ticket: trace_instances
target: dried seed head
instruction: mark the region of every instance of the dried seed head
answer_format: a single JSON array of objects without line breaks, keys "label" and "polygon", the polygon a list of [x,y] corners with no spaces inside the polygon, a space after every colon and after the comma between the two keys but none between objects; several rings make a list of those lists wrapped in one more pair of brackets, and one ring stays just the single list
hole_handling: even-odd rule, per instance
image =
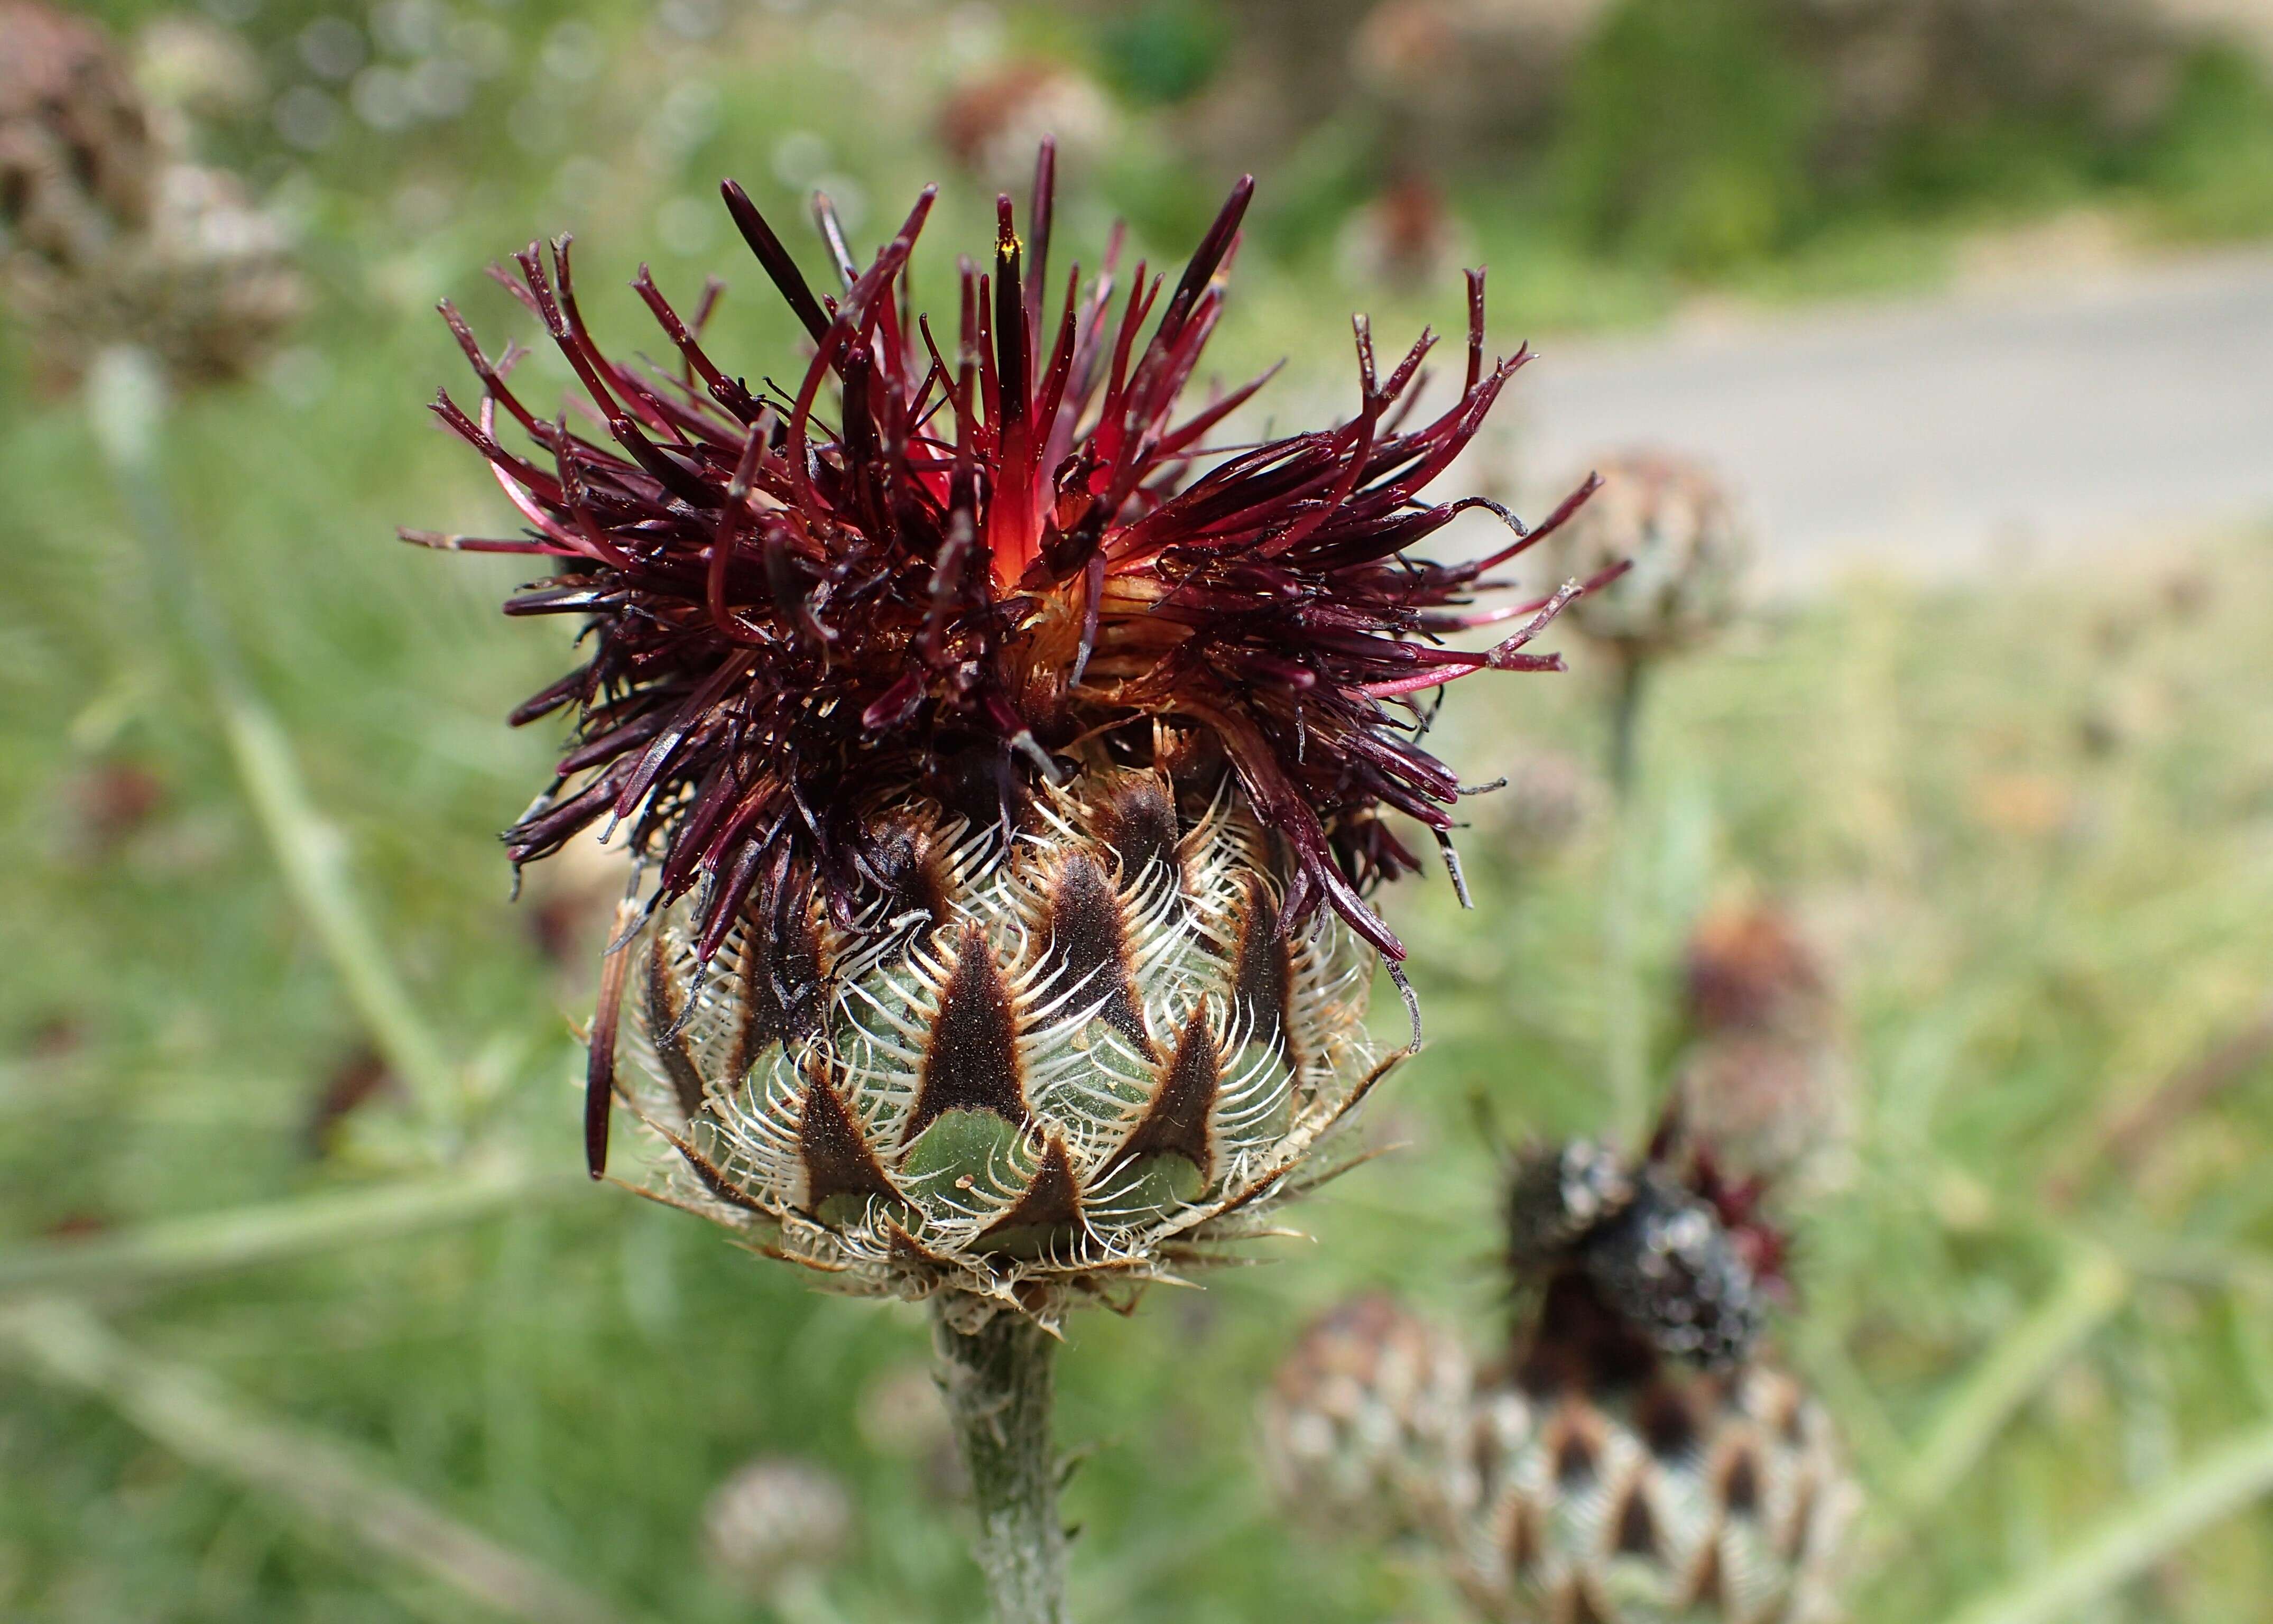
[{"label": "dried seed head", "polygon": [[1756,1356],[1764,1292],[1778,1284],[1782,1244],[1758,1214],[1759,1185],[1729,1186],[1702,1155],[1676,1159],[1662,1141],[1639,1163],[1582,1141],[1526,1153],[1510,1183],[1511,1252],[1522,1302],[1512,1363],[1481,1387],[1472,1411],[1468,1461],[1477,1500],[1449,1557],[1466,1594],[1495,1619],[1589,1619],[1609,1624],[1832,1618],[1845,1530],[1858,1502],[1826,1415],[1797,1382]]},{"label": "dried seed head", "polygon": [[1693,646],[1725,627],[1740,609],[1742,587],[1752,549],[1751,535],[1721,483],[1701,465],[1664,454],[1642,452],[1607,458],[1599,467],[1602,489],[1559,538],[1554,557],[1563,573],[1587,580],[1623,562],[1630,566],[1623,575],[1572,608],[1573,620],[1587,636],[1636,658],[1648,658]]},{"label": "dried seed head", "polygon": [[93,26],[19,0],[0,5],[0,291],[27,328],[51,373],[75,378],[102,345],[139,344],[159,355],[180,382],[205,383],[243,375],[259,365],[306,302],[280,223],[251,204],[233,176],[184,161],[158,133],[112,42]]},{"label": "dried seed head", "polygon": [[1611,1395],[1494,1386],[1476,1399],[1473,1450],[1481,1492],[1452,1560],[1466,1594],[1490,1617],[1507,1620],[1591,1620],[1602,1624],[1746,1624],[1769,1619],[1823,1624],[1834,1618],[1847,1531],[1861,1502],[1825,1411],[1789,1375],[1755,1364],[1722,1375],[1670,1367]]},{"label": "dried seed head", "polygon": [[1399,1533],[1437,1525],[1473,1501],[1474,1491],[1460,1456],[1473,1377],[1469,1358],[1457,1338],[1380,1293],[1350,1298],[1312,1322],[1279,1367],[1261,1408],[1265,1466],[1289,1515],[1324,1532]]},{"label": "dried seed head", "polygon": [[814,1462],[791,1457],[761,1457],[741,1467],[713,1492],[703,1515],[704,1553],[716,1572],[754,1598],[767,1600],[794,1575],[826,1569],[840,1560],[853,1534],[853,1507],[850,1494],[837,1476]]}]

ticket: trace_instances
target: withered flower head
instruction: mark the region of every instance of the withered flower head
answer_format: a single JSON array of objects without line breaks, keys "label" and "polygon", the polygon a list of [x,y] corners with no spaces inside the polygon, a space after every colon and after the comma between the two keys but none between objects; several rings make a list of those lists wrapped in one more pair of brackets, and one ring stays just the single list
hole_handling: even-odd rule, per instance
[{"label": "withered flower head", "polygon": [[[574,738],[555,782],[506,836],[515,863],[547,857],[588,825],[620,823],[652,882],[625,914],[594,1032],[588,1148],[598,1169],[614,1090],[677,1147],[694,1202],[862,1285],[1006,1297],[1022,1282],[1129,1275],[1272,1191],[1377,1073],[1361,1023],[1371,955],[1403,956],[1366,893],[1418,863],[1388,813],[1447,839],[1459,780],[1417,743],[1429,692],[1474,673],[1557,668],[1525,647],[1579,587],[1502,608],[1470,606],[1486,575],[1576,509],[1590,483],[1534,532],[1482,498],[1436,504],[1420,494],[1469,441],[1523,355],[1487,361],[1477,272],[1461,387],[1439,412],[1419,410],[1426,335],[1384,375],[1358,320],[1359,409],[1337,426],[1225,447],[1209,440],[1264,380],[1180,412],[1216,322],[1251,182],[1242,179],[1174,284],[1138,263],[1121,292],[1118,233],[1095,278],[1070,271],[1051,310],[1052,150],[1044,146],[1024,237],[1003,197],[991,269],[964,266],[951,330],[913,312],[906,271],[933,191],[865,267],[817,199],[836,289],[816,293],[740,187],[723,187],[734,222],[811,339],[812,357],[787,387],[730,374],[700,342],[716,284],[690,323],[642,271],[634,283],[683,362],[676,377],[610,361],[579,308],[566,239],[519,254],[513,287],[575,369],[604,440],[534,410],[446,305],[486,395],[471,414],[444,395],[439,415],[485,456],[529,528],[505,540],[405,533],[426,545],[535,554],[554,569],[506,607],[581,620],[587,661],[520,708],[517,723],[571,710]],[[1458,567],[1415,560],[1410,550],[1470,507],[1494,510],[1514,533],[1496,553]],[[629,988],[655,1088],[615,1081],[616,1011]],[[1489,624],[1512,634],[1473,651],[1441,640]],[[500,413],[535,443],[526,454],[502,444]]]},{"label": "withered flower head", "polygon": [[234,176],[185,161],[176,148],[180,132],[154,117],[116,44],[95,25],[28,0],[0,0],[0,298],[21,321],[46,372],[58,381],[77,378],[103,345],[141,345],[160,357],[180,383],[200,384],[243,377],[262,361],[307,302],[281,224],[251,201]]}]

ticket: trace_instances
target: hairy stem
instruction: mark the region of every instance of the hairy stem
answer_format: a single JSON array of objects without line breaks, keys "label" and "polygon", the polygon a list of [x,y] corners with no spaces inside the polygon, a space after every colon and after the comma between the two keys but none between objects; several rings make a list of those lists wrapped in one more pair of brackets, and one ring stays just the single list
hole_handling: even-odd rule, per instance
[{"label": "hairy stem", "polygon": [[1064,1624],[1065,1533],[1058,1511],[1059,1468],[1052,1444],[1054,1336],[1016,1312],[996,1312],[972,1333],[955,1328],[956,1309],[970,1305],[949,1301],[934,1311],[936,1371],[971,1479],[979,1524],[974,1553],[986,1576],[997,1624]]}]

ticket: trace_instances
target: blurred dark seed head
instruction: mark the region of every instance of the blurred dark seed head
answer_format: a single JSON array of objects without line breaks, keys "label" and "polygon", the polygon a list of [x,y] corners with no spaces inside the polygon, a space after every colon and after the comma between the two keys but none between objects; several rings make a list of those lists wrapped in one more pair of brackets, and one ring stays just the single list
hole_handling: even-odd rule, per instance
[{"label": "blurred dark seed head", "polygon": [[348,1120],[358,1111],[383,1099],[405,1097],[403,1086],[374,1048],[360,1043],[340,1060],[311,1098],[303,1139],[308,1156],[318,1159],[329,1154]]},{"label": "blurred dark seed head", "polygon": [[1684,954],[1684,1015],[1692,1032],[1701,1036],[1729,1032],[1815,1032],[1832,1019],[1834,1005],[1827,966],[1787,911],[1771,904],[1742,903],[1709,911],[1693,926]]},{"label": "blurred dark seed head", "polygon": [[1749,1356],[1762,1327],[1765,1293],[1779,1280],[1783,1243],[1759,1215],[1757,1186],[1729,1186],[1706,1158],[1693,1156],[1683,1169],[1651,1159],[1636,1163],[1591,1140],[1530,1148],[1519,1156],[1507,1181],[1508,1259],[1519,1304],[1517,1361],[1527,1381],[1542,1387],[1572,1384],[1594,1391],[1632,1383],[1664,1360],[1713,1371],[1740,1364]]}]

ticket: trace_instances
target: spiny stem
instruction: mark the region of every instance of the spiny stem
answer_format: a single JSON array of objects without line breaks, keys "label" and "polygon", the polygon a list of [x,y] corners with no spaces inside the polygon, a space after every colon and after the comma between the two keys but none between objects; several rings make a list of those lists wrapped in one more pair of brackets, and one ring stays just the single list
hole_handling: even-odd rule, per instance
[{"label": "spiny stem", "polygon": [[996,1312],[972,1331],[959,1329],[955,1322],[976,1305],[965,1299],[948,1299],[934,1308],[934,1334],[937,1373],[971,1483],[979,1525],[974,1553],[986,1581],[997,1624],[1065,1624],[1064,1581],[1066,1539],[1057,1505],[1060,1473],[1052,1442],[1055,1338],[1038,1324],[1014,1312]]}]

